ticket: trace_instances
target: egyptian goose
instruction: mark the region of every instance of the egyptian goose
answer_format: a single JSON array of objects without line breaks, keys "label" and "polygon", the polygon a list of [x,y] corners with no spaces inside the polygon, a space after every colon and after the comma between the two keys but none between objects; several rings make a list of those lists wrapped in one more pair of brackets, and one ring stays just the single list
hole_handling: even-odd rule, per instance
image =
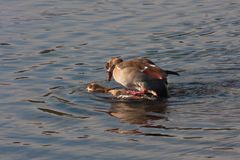
[{"label": "egyptian goose", "polygon": [[96,83],[93,82],[88,84],[87,83],[86,90],[91,93],[92,92],[107,93],[109,93],[116,97],[122,95],[132,95],[125,89],[118,89],[108,88],[100,85]]},{"label": "egyptian goose", "polygon": [[86,90],[91,93],[93,92],[104,93],[108,93],[112,95],[114,97],[120,98],[123,99],[139,100],[150,99],[150,97],[145,97],[141,95],[133,95],[132,92],[125,89],[118,89],[108,88],[100,85],[96,83],[92,82],[92,83],[87,84]]},{"label": "egyptian goose", "polygon": [[160,97],[168,97],[167,76],[169,74],[173,74],[178,75],[178,73],[177,72],[164,70],[159,67],[156,65],[150,60],[146,58],[142,57],[137,58],[132,60],[124,61],[121,58],[117,57],[113,57],[106,62],[106,67],[108,74],[108,80],[110,81],[112,77],[116,80],[115,81],[121,84],[125,87],[136,91],[129,92],[134,95],[145,94],[149,93],[155,96]]},{"label": "egyptian goose", "polygon": [[86,87],[86,90],[91,93],[91,92],[95,92],[106,93],[111,89],[106,87],[105,87],[93,82],[89,83],[88,83]]}]

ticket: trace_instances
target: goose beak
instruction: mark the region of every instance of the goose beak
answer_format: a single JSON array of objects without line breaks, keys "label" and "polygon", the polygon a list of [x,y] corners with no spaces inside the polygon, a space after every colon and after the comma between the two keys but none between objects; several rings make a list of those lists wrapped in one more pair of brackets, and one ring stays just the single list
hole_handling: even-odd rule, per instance
[{"label": "goose beak", "polygon": [[111,81],[112,77],[112,72],[110,71],[108,71],[108,81]]}]

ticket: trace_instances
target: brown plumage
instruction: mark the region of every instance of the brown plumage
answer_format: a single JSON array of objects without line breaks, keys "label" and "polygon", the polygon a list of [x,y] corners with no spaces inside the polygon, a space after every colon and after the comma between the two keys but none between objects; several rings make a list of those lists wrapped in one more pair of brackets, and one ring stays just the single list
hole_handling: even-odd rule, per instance
[{"label": "brown plumage", "polygon": [[95,92],[106,93],[111,89],[106,87],[105,87],[93,82],[89,83],[88,83],[86,87],[86,90],[89,92]]},{"label": "brown plumage", "polygon": [[106,66],[109,75],[108,80],[110,81],[113,75],[114,80],[127,88],[136,90],[143,94],[148,93],[150,93],[156,96],[161,97],[168,97],[167,77],[168,73],[170,74],[174,74],[178,75],[178,73],[171,71],[166,71],[157,66],[157,65],[150,60],[142,57],[131,60],[125,61],[118,57],[113,57],[107,61]]},{"label": "brown plumage", "polygon": [[114,89],[105,87],[93,82],[92,82],[88,84],[87,83],[86,90],[91,93],[92,92],[107,93],[109,93],[116,97],[116,96],[123,95],[130,95],[130,94],[127,90],[123,89]]}]

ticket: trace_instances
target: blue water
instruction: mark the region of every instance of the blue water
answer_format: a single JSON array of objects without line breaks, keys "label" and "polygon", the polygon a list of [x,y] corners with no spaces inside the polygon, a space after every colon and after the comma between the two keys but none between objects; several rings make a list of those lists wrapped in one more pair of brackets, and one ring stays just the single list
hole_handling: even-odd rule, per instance
[{"label": "blue water", "polygon": [[[38,0],[32,1],[2,0],[0,7],[0,132],[0,159],[9,160],[33,159],[40,160],[52,159],[81,160],[103,159],[107,160],[144,159],[181,159],[190,160],[195,159],[202,160],[209,159],[214,160],[227,159],[236,160],[240,159],[240,110],[239,106],[240,86],[239,78],[240,40],[240,2],[236,0],[230,0],[192,1],[188,0],[158,1],[133,0],[129,1],[105,0]],[[114,82],[107,82],[104,66],[105,61],[111,56],[121,56],[124,60],[140,56],[146,56],[164,69],[179,71],[181,76],[169,76],[170,93],[171,97],[162,101],[120,101],[103,94],[90,94],[85,91],[86,83],[95,82],[108,87],[121,87]]]}]

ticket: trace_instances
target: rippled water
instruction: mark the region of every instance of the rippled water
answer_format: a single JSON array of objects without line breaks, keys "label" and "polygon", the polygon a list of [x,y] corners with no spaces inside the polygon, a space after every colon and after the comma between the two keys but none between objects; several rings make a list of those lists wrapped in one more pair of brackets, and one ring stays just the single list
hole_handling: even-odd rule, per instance
[{"label": "rippled water", "polygon": [[[169,0],[132,0],[128,1],[106,0],[38,0],[32,1],[2,0],[0,7],[0,116],[0,158],[5,160],[44,159],[88,160],[93,159],[197,159],[240,159],[240,110],[239,106],[240,86],[240,67],[239,63],[240,55],[240,2],[236,0],[213,0],[209,1]],[[169,76],[171,97],[163,101],[120,101],[101,94],[90,94],[85,91],[85,84],[93,81],[109,87],[119,86],[115,83],[106,81],[104,62],[111,56],[120,56],[126,59],[141,56],[146,56],[165,69],[180,71],[181,76]]]}]

